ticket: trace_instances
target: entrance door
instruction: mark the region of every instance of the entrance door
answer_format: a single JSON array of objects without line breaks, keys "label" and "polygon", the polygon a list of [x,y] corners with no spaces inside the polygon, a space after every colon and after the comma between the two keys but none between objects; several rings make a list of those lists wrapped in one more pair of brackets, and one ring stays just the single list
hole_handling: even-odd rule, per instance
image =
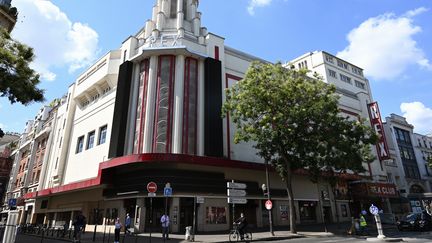
[{"label": "entrance door", "polygon": [[323,209],[324,215],[324,219],[326,223],[332,223],[333,219],[332,221],[332,211],[330,206],[324,206]]},{"label": "entrance door", "polygon": [[180,198],[180,212],[179,231],[180,233],[184,233],[185,231],[185,227],[189,226],[193,226],[193,222],[194,198]]}]

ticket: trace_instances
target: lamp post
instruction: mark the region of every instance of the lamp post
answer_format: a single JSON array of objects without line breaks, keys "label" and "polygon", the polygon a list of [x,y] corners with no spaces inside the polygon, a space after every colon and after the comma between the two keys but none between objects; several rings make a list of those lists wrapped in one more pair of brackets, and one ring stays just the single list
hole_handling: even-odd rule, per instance
[{"label": "lamp post", "polygon": [[[269,200],[271,199],[270,192],[269,174],[268,169],[268,163],[266,160],[265,164],[266,176],[266,184],[263,184],[261,188],[262,188],[265,197],[266,196],[267,196],[267,200]],[[269,226],[269,230],[272,236],[274,236],[273,226],[272,219],[272,213],[271,208],[269,211],[268,209]]]}]

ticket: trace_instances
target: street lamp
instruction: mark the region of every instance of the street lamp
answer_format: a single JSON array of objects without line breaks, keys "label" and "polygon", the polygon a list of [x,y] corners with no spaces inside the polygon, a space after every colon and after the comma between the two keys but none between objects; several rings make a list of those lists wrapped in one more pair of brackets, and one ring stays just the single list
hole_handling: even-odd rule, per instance
[{"label": "street lamp", "polygon": [[[265,164],[266,176],[266,184],[262,184],[261,188],[262,188],[264,196],[267,196],[267,200],[269,200],[271,199],[270,194],[269,174],[268,169],[268,163],[266,160]],[[268,209],[269,226],[269,230],[272,236],[274,236],[272,219],[272,215],[271,208],[269,211]]]}]

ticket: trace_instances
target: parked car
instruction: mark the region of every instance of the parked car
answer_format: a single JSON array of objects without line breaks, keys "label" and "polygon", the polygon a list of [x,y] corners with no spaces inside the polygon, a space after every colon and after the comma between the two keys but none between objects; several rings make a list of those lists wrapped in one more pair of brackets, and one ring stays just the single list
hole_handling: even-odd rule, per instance
[{"label": "parked car", "polygon": [[405,230],[419,230],[421,231],[428,230],[432,229],[432,217],[425,211],[424,211],[420,213],[409,213],[405,215],[400,219],[398,219],[396,223],[398,230],[402,231]]}]

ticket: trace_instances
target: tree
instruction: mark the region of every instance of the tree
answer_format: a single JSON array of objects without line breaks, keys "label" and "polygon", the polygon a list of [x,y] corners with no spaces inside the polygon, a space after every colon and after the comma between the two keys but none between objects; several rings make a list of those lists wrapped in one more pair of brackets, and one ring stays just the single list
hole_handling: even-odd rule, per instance
[{"label": "tree", "polygon": [[40,83],[39,76],[34,70],[29,67],[29,65],[34,59],[33,49],[17,41],[12,39],[9,33],[4,28],[0,27],[0,97],[7,97],[11,103],[19,102],[25,105],[32,103],[33,101],[40,102],[44,100],[44,90],[35,87]]},{"label": "tree", "polygon": [[377,137],[370,127],[363,124],[364,121],[352,120],[339,114],[338,101],[339,97],[335,92],[335,86],[327,84],[317,77],[313,78],[308,77],[306,70],[298,70],[284,68],[281,64],[266,64],[253,62],[242,80],[226,90],[226,100],[223,106],[223,115],[229,114],[230,118],[236,126],[234,138],[234,143],[253,141],[258,153],[264,160],[272,165],[285,183],[288,196],[290,212],[290,228],[292,233],[296,233],[294,202],[292,187],[293,171],[300,169],[307,169],[308,176],[315,181],[322,177],[324,172],[360,172],[365,171],[362,162],[371,161],[371,144],[376,142]]},{"label": "tree", "polygon": [[11,103],[19,102],[26,105],[34,101],[40,102],[44,100],[44,91],[36,87],[40,83],[39,76],[34,70],[29,67],[29,64],[33,61],[34,57],[33,49],[12,39],[10,35],[6,32],[4,28],[1,28],[0,33],[0,95],[3,97],[7,97]]}]

